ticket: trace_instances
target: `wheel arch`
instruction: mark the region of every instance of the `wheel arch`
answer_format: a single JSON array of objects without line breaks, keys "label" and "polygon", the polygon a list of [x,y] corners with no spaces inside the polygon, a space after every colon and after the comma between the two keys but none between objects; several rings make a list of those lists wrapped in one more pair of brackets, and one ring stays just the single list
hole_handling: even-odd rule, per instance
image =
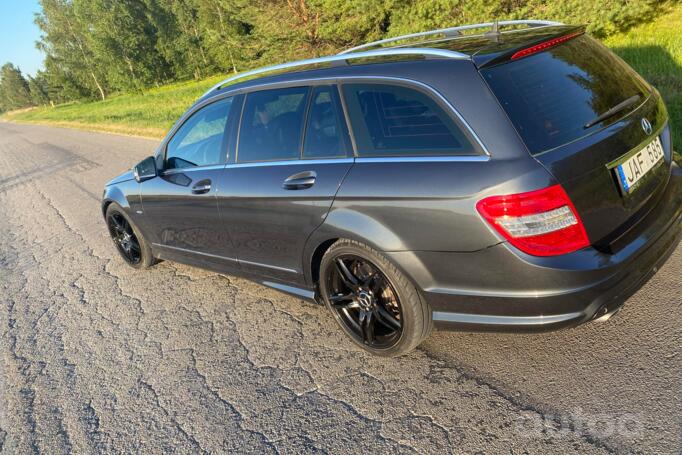
[{"label": "wheel arch", "polygon": [[108,208],[111,204],[115,202],[125,210],[129,210],[130,208],[129,204],[127,199],[121,190],[115,185],[113,185],[105,188],[101,205],[103,218],[106,216],[106,212]]},{"label": "wheel arch", "polygon": [[106,216],[106,211],[113,201],[111,200],[106,200],[102,201],[101,210],[102,208],[102,214],[105,218]]},{"label": "wheel arch", "polygon": [[311,283],[317,284],[319,277],[320,263],[321,265],[322,258],[326,252],[339,238],[332,238],[323,241],[317,245],[312,254],[310,261],[310,267],[309,271]]},{"label": "wheel arch", "polygon": [[378,220],[371,217],[365,213],[361,213],[347,208],[339,208],[330,212],[324,222],[309,237],[304,250],[303,270],[306,283],[316,287],[319,276],[319,268],[322,257],[331,245],[341,239],[346,239],[360,242],[380,252],[393,251],[404,251],[406,247],[397,234]]}]

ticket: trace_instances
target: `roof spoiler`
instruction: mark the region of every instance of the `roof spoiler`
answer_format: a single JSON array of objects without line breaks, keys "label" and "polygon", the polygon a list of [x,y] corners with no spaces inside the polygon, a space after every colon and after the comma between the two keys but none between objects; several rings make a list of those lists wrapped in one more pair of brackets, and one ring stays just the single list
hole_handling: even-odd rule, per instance
[{"label": "roof spoiler", "polygon": [[484,68],[533,55],[554,47],[578,37],[585,33],[585,26],[581,25],[577,26],[563,26],[532,36],[527,40],[521,41],[516,45],[507,47],[499,50],[499,52],[492,52],[476,55],[472,55],[472,59],[477,68]]}]

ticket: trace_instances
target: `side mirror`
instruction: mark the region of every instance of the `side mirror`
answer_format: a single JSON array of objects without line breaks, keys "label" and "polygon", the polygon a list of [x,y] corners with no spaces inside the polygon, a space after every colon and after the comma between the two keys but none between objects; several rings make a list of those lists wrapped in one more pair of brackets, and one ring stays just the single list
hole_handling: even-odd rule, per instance
[{"label": "side mirror", "polygon": [[133,169],[133,174],[136,181],[140,183],[150,179],[155,178],[158,174],[155,157],[151,156],[146,158],[136,165]]}]

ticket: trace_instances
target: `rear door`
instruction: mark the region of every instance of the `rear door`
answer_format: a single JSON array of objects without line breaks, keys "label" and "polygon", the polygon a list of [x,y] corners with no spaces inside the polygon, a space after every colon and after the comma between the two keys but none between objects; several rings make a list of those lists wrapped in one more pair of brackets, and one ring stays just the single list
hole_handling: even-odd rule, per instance
[{"label": "rear door", "polygon": [[[546,50],[481,70],[482,75],[504,108],[532,155],[550,171],[563,186],[579,212],[591,241],[597,246],[608,248],[620,236],[640,221],[653,207],[666,186],[670,172],[671,152],[666,110],[658,94],[626,64],[605,47],[588,36],[581,35]],[[623,185],[623,176],[631,181]],[[665,157],[660,158],[661,148]]]},{"label": "rear door", "polygon": [[241,120],[236,161],[228,165],[220,181],[221,190],[218,199],[221,216],[234,242],[241,269],[247,272],[291,282],[303,283],[301,258],[305,241],[315,228],[323,222],[341,182],[353,163],[352,154],[337,88],[334,84],[278,88],[247,93]]},{"label": "rear door", "polygon": [[495,171],[485,153],[471,133],[434,89],[415,82],[373,78],[360,79],[356,78],[343,81],[342,88],[356,148],[356,160],[334,202],[334,208],[327,223],[333,228],[336,217],[346,226],[354,226],[348,237],[358,236],[373,242],[381,251],[475,251],[488,246],[496,239],[480,228],[480,219],[471,213],[474,195],[490,184]]}]

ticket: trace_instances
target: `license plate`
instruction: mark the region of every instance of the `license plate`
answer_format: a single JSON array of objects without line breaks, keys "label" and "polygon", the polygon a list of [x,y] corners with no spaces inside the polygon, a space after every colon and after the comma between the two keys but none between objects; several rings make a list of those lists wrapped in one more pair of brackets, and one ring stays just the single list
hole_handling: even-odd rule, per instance
[{"label": "license plate", "polygon": [[624,192],[629,193],[635,190],[638,183],[647,173],[663,160],[664,154],[663,148],[660,139],[657,137],[642,149],[624,162],[616,167],[618,179]]}]

